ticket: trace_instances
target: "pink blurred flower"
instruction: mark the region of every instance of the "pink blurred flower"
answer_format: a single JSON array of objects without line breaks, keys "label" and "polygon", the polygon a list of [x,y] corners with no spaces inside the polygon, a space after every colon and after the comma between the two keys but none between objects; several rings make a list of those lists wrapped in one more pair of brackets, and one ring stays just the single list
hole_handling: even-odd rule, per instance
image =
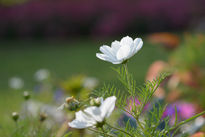
[{"label": "pink blurred flower", "polygon": [[[127,100],[127,104],[128,104],[126,108],[127,111],[132,112],[132,110],[136,109],[140,104],[139,100],[136,98],[133,99],[132,97]],[[145,111],[149,109],[150,105],[150,103],[147,103],[145,106],[143,111]],[[125,113],[129,116],[131,115],[129,113]]]}]

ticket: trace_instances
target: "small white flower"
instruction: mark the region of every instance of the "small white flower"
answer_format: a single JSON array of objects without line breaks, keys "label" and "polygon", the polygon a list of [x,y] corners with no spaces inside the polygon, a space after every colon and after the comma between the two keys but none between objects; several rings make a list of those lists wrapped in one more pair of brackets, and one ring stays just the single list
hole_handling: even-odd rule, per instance
[{"label": "small white flower", "polygon": [[49,70],[45,69],[41,69],[37,71],[34,76],[36,80],[40,82],[45,80],[49,78],[48,77],[50,76],[50,74]]},{"label": "small white flower", "polygon": [[83,129],[84,128],[93,127],[100,123],[103,123],[105,119],[105,118],[109,117],[114,109],[115,105],[116,98],[117,97],[113,96],[105,99],[105,101],[102,100],[102,102],[100,106],[99,107],[93,106],[86,108],[85,110],[76,112],[75,115],[76,119],[71,122],[68,123],[69,126],[73,128]]},{"label": "small white flower", "polygon": [[103,101],[103,98],[101,97],[97,97],[99,98],[91,98],[90,103],[90,105],[95,106],[100,106]]},{"label": "small white flower", "polygon": [[143,44],[143,40],[142,42],[141,38],[136,38],[134,41],[131,37],[127,36],[125,37],[123,37],[120,42],[118,41],[116,41],[112,42],[111,47],[104,45],[100,47],[100,51],[103,53],[97,53],[96,55],[99,59],[110,62],[114,64],[120,64],[127,60],[136,54],[141,48]]},{"label": "small white flower", "polygon": [[23,88],[24,84],[24,82],[21,78],[17,77],[13,77],[9,79],[9,87],[17,90]]}]

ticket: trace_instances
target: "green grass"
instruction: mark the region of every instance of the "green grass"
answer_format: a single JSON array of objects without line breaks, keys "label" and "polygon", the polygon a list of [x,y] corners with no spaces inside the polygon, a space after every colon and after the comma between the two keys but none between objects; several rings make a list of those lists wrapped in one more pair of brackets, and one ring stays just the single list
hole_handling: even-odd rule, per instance
[{"label": "green grass", "polygon": [[[98,51],[99,45],[104,44],[103,40],[101,43],[97,42],[80,41],[75,43],[67,42],[42,42],[30,41],[22,42],[24,41],[17,42],[1,42],[0,45],[4,45],[0,51],[0,60],[1,64],[0,71],[0,89],[6,89],[8,86],[8,79],[13,76],[17,76],[22,77],[25,81],[26,88],[30,88],[34,81],[33,75],[38,69],[42,68],[46,68],[50,70],[54,75],[60,78],[64,78],[73,74],[83,73],[88,75],[98,77],[101,81],[108,80],[113,80],[115,75],[109,66],[116,66],[106,62],[97,59],[95,55]],[[155,46],[149,44],[145,43],[141,51],[133,57],[129,64],[130,71],[133,72],[139,82],[143,82],[144,76],[150,64],[154,61],[159,59],[163,60],[167,60],[167,53],[163,50]]]},{"label": "green grass", "polygon": [[[0,60],[1,64],[0,69],[0,111],[1,115],[0,120],[0,128],[7,126],[11,122],[10,118],[10,114],[12,111],[16,111],[21,101],[21,92],[13,91],[8,88],[8,79],[14,76],[18,76],[23,78],[25,82],[24,90],[32,90],[35,83],[33,76],[36,71],[41,68],[45,68],[50,70],[53,76],[58,78],[59,80],[64,79],[75,74],[85,74],[89,76],[97,77],[100,81],[102,83],[116,80],[116,74],[109,68],[115,66],[110,63],[102,61],[96,58],[95,54],[99,51],[99,47],[103,44],[108,44],[112,41],[106,42],[103,41],[99,42],[88,41],[82,40],[78,40],[77,42],[61,41],[54,41],[50,42],[46,41],[8,41],[0,42]],[[138,84],[142,84],[144,82],[144,78],[149,66],[153,61],[158,60],[167,60],[168,55],[169,54],[162,49],[156,46],[150,44],[145,41],[142,49],[130,60],[129,64],[129,71],[134,74],[135,79],[137,80]]]}]

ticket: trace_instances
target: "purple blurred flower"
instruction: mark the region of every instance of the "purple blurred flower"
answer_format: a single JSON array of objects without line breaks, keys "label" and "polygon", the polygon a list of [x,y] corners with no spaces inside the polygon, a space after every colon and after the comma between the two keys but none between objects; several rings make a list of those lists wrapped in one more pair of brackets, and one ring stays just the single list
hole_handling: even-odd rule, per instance
[{"label": "purple blurred flower", "polygon": [[64,93],[62,89],[57,89],[54,94],[54,100],[57,102],[62,102],[64,95]]},{"label": "purple blurred flower", "polygon": [[178,116],[178,120],[183,120],[189,118],[195,114],[196,113],[196,109],[194,105],[190,103],[186,102],[178,102],[168,105],[163,114],[162,118],[164,118],[168,116],[170,117],[170,124],[173,125],[175,120],[175,107],[176,105]]}]

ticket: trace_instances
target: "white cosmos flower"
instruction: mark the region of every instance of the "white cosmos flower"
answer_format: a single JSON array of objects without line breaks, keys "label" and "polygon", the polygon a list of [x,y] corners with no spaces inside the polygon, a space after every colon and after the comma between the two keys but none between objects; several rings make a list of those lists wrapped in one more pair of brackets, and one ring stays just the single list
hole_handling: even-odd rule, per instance
[{"label": "white cosmos flower", "polygon": [[106,118],[110,116],[115,107],[115,105],[116,97],[114,96],[106,98],[103,102],[103,98],[101,101],[102,101],[100,106],[99,107],[93,106],[86,108],[85,110],[76,112],[75,115],[76,118],[71,122],[68,123],[69,126],[73,128],[84,129],[82,128],[94,127],[98,124],[103,122],[105,119]]},{"label": "white cosmos flower", "polygon": [[134,41],[131,37],[127,36],[125,37],[123,37],[120,42],[118,41],[116,41],[112,42],[111,47],[104,45],[100,47],[100,51],[103,53],[97,53],[96,55],[99,59],[110,62],[114,64],[120,64],[127,60],[136,54],[141,48],[143,44],[143,42],[141,38],[136,38]]}]

